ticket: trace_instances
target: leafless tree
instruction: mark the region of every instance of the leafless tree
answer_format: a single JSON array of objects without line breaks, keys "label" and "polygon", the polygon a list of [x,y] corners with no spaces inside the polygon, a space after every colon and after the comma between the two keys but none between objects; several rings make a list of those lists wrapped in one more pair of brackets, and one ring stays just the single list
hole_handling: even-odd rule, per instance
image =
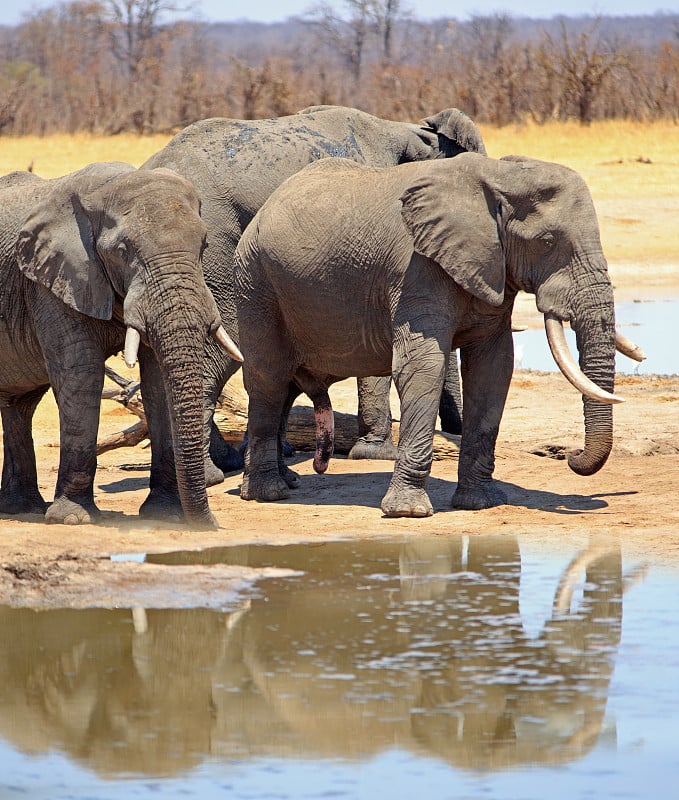
[{"label": "leafless tree", "polygon": [[141,132],[175,130],[194,120],[212,116],[258,117],[291,113],[310,104],[331,103],[357,106],[386,118],[415,120],[445,106],[458,106],[482,123],[506,124],[530,116],[540,123],[550,119],[577,119],[585,124],[596,118],[679,118],[679,24],[663,22],[662,37],[628,40],[603,37],[599,19],[586,26],[581,20],[564,20],[528,37],[508,15],[476,17],[467,22],[426,22],[409,16],[401,0],[328,0],[291,24],[214,26],[175,18],[182,10],[175,0],[70,0],[30,13],[17,28],[0,28],[0,135],[85,130],[109,133],[132,129]]},{"label": "leafless tree", "polygon": [[342,0],[339,12],[329,2],[324,2],[310,10],[306,18],[310,26],[326,45],[337,53],[348,68],[356,85],[360,84],[366,51],[371,39],[377,36],[380,26],[379,3],[375,0]]},{"label": "leafless tree", "polygon": [[556,43],[547,34],[546,41],[553,46],[554,58],[561,76],[564,101],[575,108],[577,118],[584,124],[590,124],[593,118],[595,101],[604,87],[606,79],[618,68],[627,66],[629,60],[620,48],[606,44],[596,33],[601,21],[595,20],[589,28],[576,36],[570,36],[563,20],[559,39]]}]

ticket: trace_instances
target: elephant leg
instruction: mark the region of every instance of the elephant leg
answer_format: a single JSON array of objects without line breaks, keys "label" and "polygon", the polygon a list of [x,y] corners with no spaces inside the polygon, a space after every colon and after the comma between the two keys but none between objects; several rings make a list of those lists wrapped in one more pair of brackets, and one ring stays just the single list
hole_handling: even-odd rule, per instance
[{"label": "elephant leg", "polygon": [[0,495],[0,512],[9,514],[26,513],[44,514],[47,506],[39,490],[34,445],[32,435],[32,419],[38,403],[47,391],[47,386],[23,396],[11,406],[2,408],[3,446],[4,454]]},{"label": "elephant leg", "polygon": [[289,488],[293,489],[298,487],[299,483],[299,478],[298,474],[286,465],[284,459],[293,453],[290,453],[291,447],[286,441],[288,420],[290,412],[295,401],[301,392],[299,386],[292,380],[289,385],[284,407],[282,412],[278,435],[278,465],[279,473]]},{"label": "elephant leg", "polygon": [[[296,383],[291,382],[289,389],[289,393],[281,423],[280,435],[281,437],[281,455],[282,459],[292,457],[295,453],[294,447],[286,440],[288,419],[294,402],[301,392]],[[293,481],[288,485],[292,488],[296,488],[298,481],[298,477],[296,473],[288,468],[282,461],[279,465],[281,475],[286,476],[286,480]],[[247,446],[248,436],[246,431],[243,442],[240,448],[241,462]]]},{"label": "elephant leg", "polygon": [[280,446],[279,427],[284,408],[284,397],[278,403],[264,402],[259,398],[250,396],[248,415],[248,444],[245,452],[243,482],[241,488],[241,498],[247,500],[272,501],[288,498],[289,494],[289,485],[280,472]]},{"label": "elephant leg", "polygon": [[461,351],[462,376],[465,398],[465,410],[458,468],[458,484],[452,499],[453,507],[469,510],[488,508],[506,503],[506,494],[493,483],[495,445],[513,370],[513,342],[510,328],[508,324],[497,336],[464,347]]},{"label": "elephant leg", "polygon": [[[243,457],[242,453],[227,442],[222,435],[213,418],[210,422],[209,453],[210,465],[216,467],[222,474],[222,481],[224,475],[228,473],[238,471],[243,468]],[[212,485],[221,481],[212,481],[206,479],[207,485]],[[214,477],[218,477],[218,473],[215,473]],[[206,474],[208,469],[206,462]]]},{"label": "elephant leg", "polygon": [[[287,426],[287,416],[299,390],[292,387],[291,375],[285,366],[278,371],[272,368],[265,373],[259,372],[254,381],[245,381],[249,396],[248,419],[248,443],[245,453],[243,482],[241,488],[241,498],[249,500],[272,501],[288,497],[290,488],[297,486],[297,475],[287,468],[283,461],[282,443]],[[292,354],[283,359],[281,364],[292,363]]]},{"label": "elephant leg", "polygon": [[348,457],[352,459],[373,459],[396,460],[398,453],[397,449],[393,443],[391,431],[392,421],[389,399],[391,383],[391,377],[366,377],[357,379],[358,397],[358,428],[359,438],[352,448]]},{"label": "elephant leg", "polygon": [[[60,461],[53,503],[48,508],[45,515],[45,522],[52,523],[79,524],[92,522],[100,513],[95,504],[93,487],[97,464],[96,453],[97,435],[104,378],[104,358],[100,349],[91,338],[85,335],[79,338],[75,346],[71,336],[71,351],[60,353],[60,365],[55,370],[55,362],[46,354],[50,380],[59,410],[60,434]],[[73,358],[73,353],[77,353],[77,362]]]},{"label": "elephant leg", "polygon": [[462,398],[457,351],[453,350],[450,355],[439,406],[439,413],[442,431],[459,436],[462,432]]},{"label": "elephant leg", "polygon": [[227,382],[239,370],[240,364],[224,356],[221,350],[209,340],[206,344],[206,364],[204,372],[204,429],[206,446],[204,456],[207,487],[223,482],[225,473],[233,472],[243,468],[243,455],[224,440],[214,421],[214,414],[219,396]]},{"label": "elephant leg", "polygon": [[440,344],[435,338],[427,337],[416,346],[412,342],[410,352],[406,354],[394,353],[394,379],[401,403],[401,418],[398,454],[391,482],[381,504],[384,514],[389,517],[425,517],[433,514],[433,509],[425,488],[430,471],[433,454],[433,437],[440,395],[443,383],[446,363],[446,356]]}]

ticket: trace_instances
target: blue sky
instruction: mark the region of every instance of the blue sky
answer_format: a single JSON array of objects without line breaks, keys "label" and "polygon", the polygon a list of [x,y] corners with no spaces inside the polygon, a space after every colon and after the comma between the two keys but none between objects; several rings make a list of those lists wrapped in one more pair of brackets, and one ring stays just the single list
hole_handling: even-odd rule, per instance
[{"label": "blue sky", "polygon": [[[679,14],[679,0],[551,0],[547,3],[542,0],[404,0],[404,5],[417,9],[416,17],[423,19],[429,19],[445,16],[465,19],[474,14],[491,14],[497,12],[508,12],[515,16],[546,17],[562,14],[571,16],[588,15],[620,15],[651,14],[657,11],[669,11]],[[246,18],[261,21],[277,21],[301,13],[315,4],[316,0],[261,0],[251,3],[245,3],[238,0],[197,0],[193,4],[195,11],[185,15],[212,21],[226,21]],[[0,24],[15,24],[20,21],[22,13],[54,5],[54,0],[2,0],[0,7]],[[177,5],[188,5],[190,0],[185,3],[178,0]],[[338,2],[334,4],[339,8],[342,4]]]}]

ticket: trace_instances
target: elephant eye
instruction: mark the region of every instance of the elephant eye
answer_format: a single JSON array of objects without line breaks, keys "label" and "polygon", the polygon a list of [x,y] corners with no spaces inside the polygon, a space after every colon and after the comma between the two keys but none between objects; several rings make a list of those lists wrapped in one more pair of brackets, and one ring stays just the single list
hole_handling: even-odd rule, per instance
[{"label": "elephant eye", "polygon": [[116,252],[118,256],[123,262],[127,263],[128,257],[128,250],[127,246],[123,241],[117,245]]},{"label": "elephant eye", "polygon": [[549,232],[544,234],[541,238],[541,240],[544,245],[546,249],[552,249],[555,243],[556,239],[553,233]]}]

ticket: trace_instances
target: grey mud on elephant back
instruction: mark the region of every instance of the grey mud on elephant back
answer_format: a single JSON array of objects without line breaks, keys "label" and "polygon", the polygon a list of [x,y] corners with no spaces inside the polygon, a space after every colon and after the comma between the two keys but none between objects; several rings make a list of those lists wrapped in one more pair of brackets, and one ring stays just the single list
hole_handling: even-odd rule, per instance
[{"label": "grey mud on elephant back", "polygon": [[[237,343],[236,301],[233,282],[234,253],[242,233],[259,208],[282,182],[311,163],[333,157],[339,157],[363,164],[382,167],[454,156],[469,150],[485,153],[482,137],[474,124],[461,110],[451,108],[429,116],[420,125],[381,119],[356,109],[338,106],[314,106],[290,116],[259,120],[207,119],[188,126],[143,165],[142,169],[168,167],[192,181],[201,199],[201,215],[208,229],[208,246],[203,259],[205,279],[216,301],[224,326]],[[213,422],[215,404],[224,385],[240,366],[238,362],[227,358],[213,345],[208,345],[205,364],[205,467],[208,486],[220,482],[224,472],[242,468],[242,457],[225,443]],[[166,471],[171,468],[173,454],[169,448],[164,454],[158,454],[157,469]],[[386,377],[374,399],[388,410],[388,385]],[[298,390],[293,386],[287,402],[291,404]]]},{"label": "grey mud on elephant back", "polygon": [[[0,513],[46,513],[47,522],[89,523],[98,515],[93,486],[96,467],[96,444],[105,359],[123,349],[130,364],[139,356],[145,400],[160,391],[169,414],[166,421],[148,417],[153,450],[175,449],[176,469],[155,472],[146,505],[173,518],[183,517],[193,526],[215,526],[207,501],[202,453],[202,361],[205,338],[210,334],[222,336],[219,314],[204,281],[200,265],[206,232],[199,215],[199,199],[191,183],[166,169],[141,172],[122,163],[98,163],[52,181],[17,172],[0,181],[0,382],[4,448]],[[39,492],[31,423],[37,404],[51,385],[59,408],[60,460],[53,502],[48,507]],[[167,435],[169,440],[158,445],[158,436]]]},{"label": "grey mud on elephant back", "polygon": [[[249,397],[249,440],[241,495],[244,499],[273,500],[285,497],[299,482],[280,457],[289,382],[294,381],[313,398],[321,396],[332,382],[354,375],[393,375],[401,403],[400,439],[394,473],[381,507],[386,516],[427,516],[434,512],[425,489],[432,461],[434,426],[451,347],[459,348],[465,404],[457,486],[451,503],[460,509],[482,509],[507,502],[504,493],[492,480],[495,444],[513,369],[512,308],[519,289],[535,295],[557,365],[584,396],[585,448],[569,455],[569,466],[583,476],[600,470],[611,451],[613,389],[616,345],[633,354],[633,345],[615,332],[613,293],[592,200],[582,177],[562,165],[515,157],[497,160],[469,152],[449,160],[376,169],[336,159],[316,163],[286,181],[266,202],[242,238],[237,251],[238,319],[245,362],[244,378]],[[575,332],[581,367],[576,366],[566,346],[562,323],[568,321]],[[329,448],[326,441],[314,460],[319,472],[326,468]],[[331,427],[327,410],[321,424]]]}]

